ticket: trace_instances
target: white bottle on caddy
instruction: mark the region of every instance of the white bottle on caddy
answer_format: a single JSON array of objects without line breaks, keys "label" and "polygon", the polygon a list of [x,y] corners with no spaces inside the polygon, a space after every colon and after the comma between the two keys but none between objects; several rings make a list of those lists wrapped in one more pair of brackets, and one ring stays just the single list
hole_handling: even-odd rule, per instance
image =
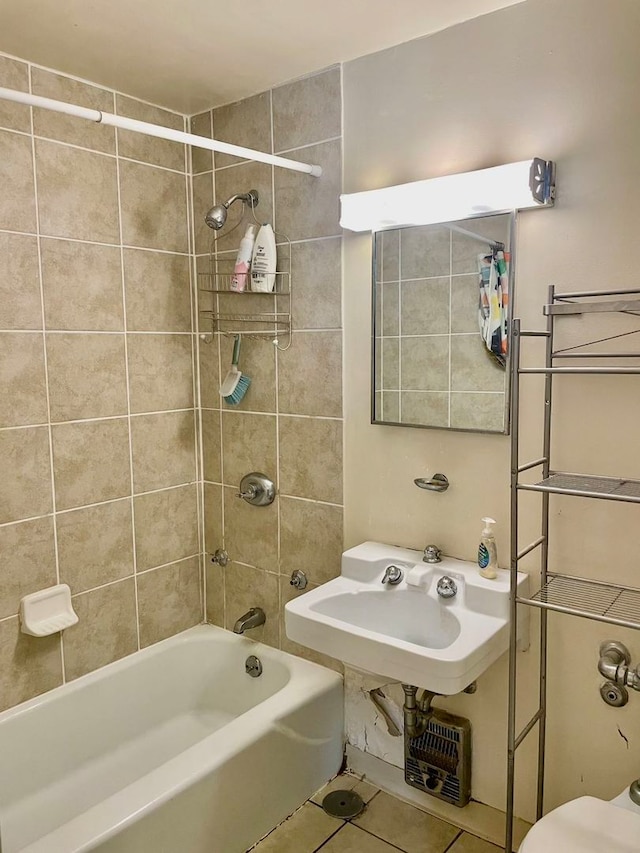
[{"label": "white bottle on caddy", "polygon": [[247,285],[247,279],[254,245],[256,229],[254,225],[249,225],[242,240],[241,240],[234,268],[234,274],[231,281],[230,290],[236,292],[245,292]]},{"label": "white bottle on caddy", "polygon": [[258,232],[253,249],[251,269],[251,290],[255,292],[273,292],[275,287],[277,260],[276,240],[272,226],[265,222]]}]

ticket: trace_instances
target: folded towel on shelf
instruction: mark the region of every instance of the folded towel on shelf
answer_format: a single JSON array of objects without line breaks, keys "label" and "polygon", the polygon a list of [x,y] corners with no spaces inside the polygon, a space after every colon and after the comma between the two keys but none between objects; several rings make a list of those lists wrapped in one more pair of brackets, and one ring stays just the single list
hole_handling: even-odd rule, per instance
[{"label": "folded towel on shelf", "polygon": [[479,308],[478,313],[480,332],[488,350],[501,366],[505,367],[508,348],[507,332],[508,328],[509,288],[509,275],[508,271],[509,253],[496,249],[490,253],[482,253],[478,255],[479,286]]}]

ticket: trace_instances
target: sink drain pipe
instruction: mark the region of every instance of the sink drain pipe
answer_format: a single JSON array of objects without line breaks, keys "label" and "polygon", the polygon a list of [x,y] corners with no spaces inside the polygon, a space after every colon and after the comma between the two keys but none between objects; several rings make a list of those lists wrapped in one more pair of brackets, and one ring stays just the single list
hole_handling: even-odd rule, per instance
[{"label": "sink drain pipe", "polygon": [[[418,687],[407,684],[402,684],[405,700],[403,707],[404,723],[404,730],[407,735],[412,738],[420,737],[425,731],[432,713],[431,705],[435,697],[443,695],[426,689],[422,691],[420,698],[417,697]],[[469,694],[475,693],[477,689],[476,682],[472,682],[462,692]]]}]

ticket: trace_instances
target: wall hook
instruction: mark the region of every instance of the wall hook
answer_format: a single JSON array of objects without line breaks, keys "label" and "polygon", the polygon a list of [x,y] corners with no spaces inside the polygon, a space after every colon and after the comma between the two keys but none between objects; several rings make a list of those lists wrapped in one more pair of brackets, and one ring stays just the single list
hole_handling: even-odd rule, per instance
[{"label": "wall hook", "polygon": [[415,485],[422,489],[440,492],[446,491],[450,485],[447,476],[441,473],[435,473],[431,479],[422,478],[418,478],[414,480]]}]

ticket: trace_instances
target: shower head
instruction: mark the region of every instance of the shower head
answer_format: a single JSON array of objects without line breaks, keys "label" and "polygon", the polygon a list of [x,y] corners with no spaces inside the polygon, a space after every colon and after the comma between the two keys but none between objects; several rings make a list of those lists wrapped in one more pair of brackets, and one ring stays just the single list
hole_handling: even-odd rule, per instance
[{"label": "shower head", "polygon": [[239,199],[244,203],[249,203],[253,209],[258,205],[259,199],[258,191],[253,189],[247,193],[234,195],[222,204],[215,205],[205,214],[205,221],[208,226],[214,230],[220,230],[225,224],[227,217],[227,213],[229,206]]}]

